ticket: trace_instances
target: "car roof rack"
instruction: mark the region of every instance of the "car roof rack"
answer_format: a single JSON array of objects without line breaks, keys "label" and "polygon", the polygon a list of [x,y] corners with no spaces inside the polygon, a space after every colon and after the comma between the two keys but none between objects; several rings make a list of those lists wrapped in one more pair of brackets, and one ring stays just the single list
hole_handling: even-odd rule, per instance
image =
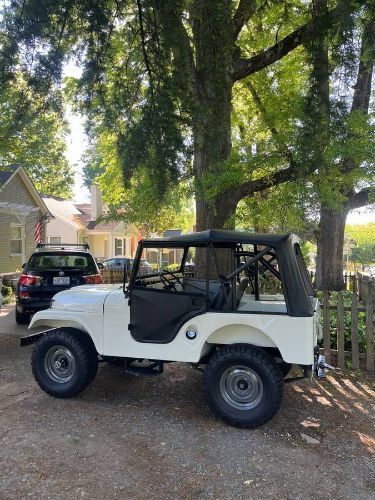
[{"label": "car roof rack", "polygon": [[82,244],[62,243],[58,244],[48,243],[38,243],[36,247],[37,250],[48,249],[52,249],[65,250],[66,247],[73,249],[89,251],[89,245],[86,243]]}]

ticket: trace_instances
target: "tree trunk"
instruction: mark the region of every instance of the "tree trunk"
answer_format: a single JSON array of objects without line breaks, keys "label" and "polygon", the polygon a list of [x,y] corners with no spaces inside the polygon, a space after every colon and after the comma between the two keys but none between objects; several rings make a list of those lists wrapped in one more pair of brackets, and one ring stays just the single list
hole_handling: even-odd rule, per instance
[{"label": "tree trunk", "polygon": [[197,0],[193,3],[192,16],[192,22],[195,45],[195,69],[193,107],[192,114],[194,149],[194,169],[196,200],[196,222],[198,231],[214,228],[223,228],[227,225],[234,227],[232,217],[236,208],[236,204],[232,199],[234,194],[230,192],[218,192],[213,196],[207,189],[210,185],[210,175],[214,175],[221,171],[222,162],[229,158],[231,151],[231,109],[233,80],[231,76],[233,43],[232,36],[231,1],[209,2],[202,0]]},{"label": "tree trunk", "polygon": [[335,211],[327,207],[322,204],[320,211],[320,219],[317,237],[317,246],[318,250],[316,272],[316,287],[320,290],[327,290],[329,291],[340,290],[344,289],[343,270],[344,261],[343,256],[344,232],[348,210],[345,206],[339,211]]}]

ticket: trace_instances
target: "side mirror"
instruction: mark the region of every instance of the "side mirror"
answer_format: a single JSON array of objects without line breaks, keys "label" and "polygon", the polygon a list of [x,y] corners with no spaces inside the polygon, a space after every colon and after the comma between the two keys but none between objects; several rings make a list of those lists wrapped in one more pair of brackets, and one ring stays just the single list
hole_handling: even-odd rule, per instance
[{"label": "side mirror", "polygon": [[24,269],[26,267],[26,263],[23,263],[22,265],[22,269]]},{"label": "side mirror", "polygon": [[100,270],[104,269],[104,265],[102,263],[98,262],[97,265]]}]

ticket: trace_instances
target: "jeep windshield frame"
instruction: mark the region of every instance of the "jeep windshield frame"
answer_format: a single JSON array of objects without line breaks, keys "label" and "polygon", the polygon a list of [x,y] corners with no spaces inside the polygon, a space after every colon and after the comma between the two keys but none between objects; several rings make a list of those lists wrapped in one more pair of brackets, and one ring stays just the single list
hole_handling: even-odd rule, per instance
[{"label": "jeep windshield frame", "polygon": [[[308,317],[313,316],[314,312],[312,297],[315,297],[315,292],[311,283],[299,246],[299,238],[292,233],[284,234],[265,234],[226,230],[208,230],[206,231],[172,237],[145,239],[139,241],[130,280],[127,289],[124,281],[124,291],[127,295],[131,293],[132,286],[136,286],[139,279],[137,275],[140,262],[144,250],[148,248],[182,248],[184,252],[180,267],[175,273],[182,272],[187,258],[189,248],[207,248],[206,290],[207,300],[207,307],[209,311],[208,288],[210,272],[210,263],[215,254],[215,249],[222,248],[231,249],[233,258],[240,255],[250,257],[245,263],[238,266],[225,276],[219,275],[220,286],[224,287],[225,283],[233,282],[240,273],[255,264],[256,270],[259,262],[280,280],[282,284],[288,315],[294,317]],[[254,252],[239,251],[238,248],[245,244],[254,245]],[[259,301],[259,289],[257,275],[255,281],[255,299]],[[271,265],[271,261],[275,258],[278,262],[278,269]],[[146,277],[156,277],[159,273],[153,273]],[[272,260],[265,259],[268,254]]]}]

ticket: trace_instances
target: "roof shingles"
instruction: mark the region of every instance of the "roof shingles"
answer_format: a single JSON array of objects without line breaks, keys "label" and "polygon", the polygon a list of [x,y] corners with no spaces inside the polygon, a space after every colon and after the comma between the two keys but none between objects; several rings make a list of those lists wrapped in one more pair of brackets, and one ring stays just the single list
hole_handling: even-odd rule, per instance
[{"label": "roof shingles", "polygon": [[10,165],[12,166],[0,167],[0,187],[8,181],[9,179],[17,169],[20,166],[18,165]]}]

